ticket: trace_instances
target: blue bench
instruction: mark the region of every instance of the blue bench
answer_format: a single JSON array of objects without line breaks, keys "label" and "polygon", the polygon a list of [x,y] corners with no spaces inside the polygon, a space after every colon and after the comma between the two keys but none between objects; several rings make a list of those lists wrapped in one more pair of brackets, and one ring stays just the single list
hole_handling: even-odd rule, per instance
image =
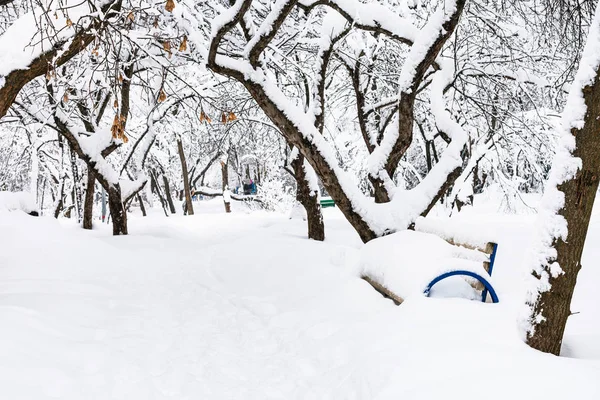
[{"label": "blue bench", "polygon": [[[443,273],[431,280],[431,281],[426,287],[424,291],[425,296],[429,296],[431,289],[434,285],[442,280],[452,276],[467,276],[476,279],[483,285],[482,298],[482,302],[486,302],[488,292],[494,304],[499,302],[499,300],[496,291],[488,280],[481,275],[472,271],[462,270],[455,270]],[[490,276],[492,275],[498,245],[495,243],[489,243],[487,247],[492,249],[489,255],[489,262],[485,263],[484,267]]]}]

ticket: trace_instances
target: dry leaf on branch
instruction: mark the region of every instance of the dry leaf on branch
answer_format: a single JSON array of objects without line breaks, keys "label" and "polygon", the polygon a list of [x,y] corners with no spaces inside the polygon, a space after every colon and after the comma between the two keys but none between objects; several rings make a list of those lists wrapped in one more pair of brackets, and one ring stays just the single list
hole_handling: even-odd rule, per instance
[{"label": "dry leaf on branch", "polygon": [[163,89],[161,89],[159,94],[158,101],[162,103],[163,102],[165,101],[167,97],[166,94]]},{"label": "dry leaf on branch", "polygon": [[228,115],[227,121],[233,121],[237,119],[236,115],[232,112],[231,111]]},{"label": "dry leaf on branch", "polygon": [[111,129],[112,139],[121,139],[125,143],[127,143],[129,139],[125,134],[124,129],[126,118],[125,116],[119,116],[118,111],[115,115]]},{"label": "dry leaf on branch", "polygon": [[187,49],[187,36],[184,36],[182,42],[181,42],[178,50],[181,52],[185,52]]},{"label": "dry leaf on branch", "polygon": [[175,7],[175,3],[174,0],[167,0],[166,4],[165,5],[165,9],[170,12],[172,12],[173,11]]},{"label": "dry leaf on branch", "polygon": [[163,49],[169,54],[169,58],[170,58],[172,54],[171,49],[171,45],[170,41],[167,40],[163,42]]},{"label": "dry leaf on branch", "polygon": [[120,138],[122,129],[120,121],[118,114],[115,114],[111,128],[111,132],[112,136],[113,139],[117,139]]},{"label": "dry leaf on branch", "polygon": [[212,122],[211,118],[204,113],[204,111],[201,111],[200,116],[200,122],[202,122],[207,121],[205,122],[210,123]]}]

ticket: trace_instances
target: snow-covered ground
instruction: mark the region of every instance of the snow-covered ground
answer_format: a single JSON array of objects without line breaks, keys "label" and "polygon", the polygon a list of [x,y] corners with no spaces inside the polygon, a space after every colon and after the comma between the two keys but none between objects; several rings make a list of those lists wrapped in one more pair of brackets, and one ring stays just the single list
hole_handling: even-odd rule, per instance
[{"label": "snow-covered ground", "polygon": [[324,209],[327,239],[323,244],[305,239],[305,222],[278,214],[247,211],[234,201],[232,214],[224,214],[221,199],[195,203],[196,216],[166,218],[158,212],[148,217],[130,216],[128,237],[112,237],[110,226],[98,224],[93,232],[84,231],[67,220],[31,217],[21,212],[0,212],[0,400],[71,399],[75,400],[238,399],[600,399],[600,300],[595,287],[600,278],[596,260],[600,254],[600,215],[594,217],[572,309],[576,313],[569,323],[562,358],[531,351],[520,339],[516,323],[521,306],[524,270],[522,265],[534,217],[497,215],[494,210],[467,211],[447,224],[470,228],[500,243],[494,274],[501,302],[495,305],[455,298],[446,299],[411,296],[400,307],[383,298],[356,275],[363,245],[336,208]]}]

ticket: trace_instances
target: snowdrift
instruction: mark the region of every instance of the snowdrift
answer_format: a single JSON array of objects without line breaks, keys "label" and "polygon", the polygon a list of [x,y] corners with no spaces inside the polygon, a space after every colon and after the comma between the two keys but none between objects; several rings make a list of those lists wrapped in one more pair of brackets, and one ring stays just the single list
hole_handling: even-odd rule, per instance
[{"label": "snowdrift", "polygon": [[16,192],[0,191],[0,212],[11,211],[17,211],[19,210],[31,215],[39,216],[38,208],[34,199],[32,195],[26,192]]}]

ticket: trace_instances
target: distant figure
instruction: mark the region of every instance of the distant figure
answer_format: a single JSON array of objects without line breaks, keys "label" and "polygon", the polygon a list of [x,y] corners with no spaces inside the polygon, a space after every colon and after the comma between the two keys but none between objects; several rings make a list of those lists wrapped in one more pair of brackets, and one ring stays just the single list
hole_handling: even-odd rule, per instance
[{"label": "distant figure", "polygon": [[243,194],[246,195],[250,195],[253,193],[254,185],[254,181],[253,183],[252,179],[245,179],[243,182]]}]

